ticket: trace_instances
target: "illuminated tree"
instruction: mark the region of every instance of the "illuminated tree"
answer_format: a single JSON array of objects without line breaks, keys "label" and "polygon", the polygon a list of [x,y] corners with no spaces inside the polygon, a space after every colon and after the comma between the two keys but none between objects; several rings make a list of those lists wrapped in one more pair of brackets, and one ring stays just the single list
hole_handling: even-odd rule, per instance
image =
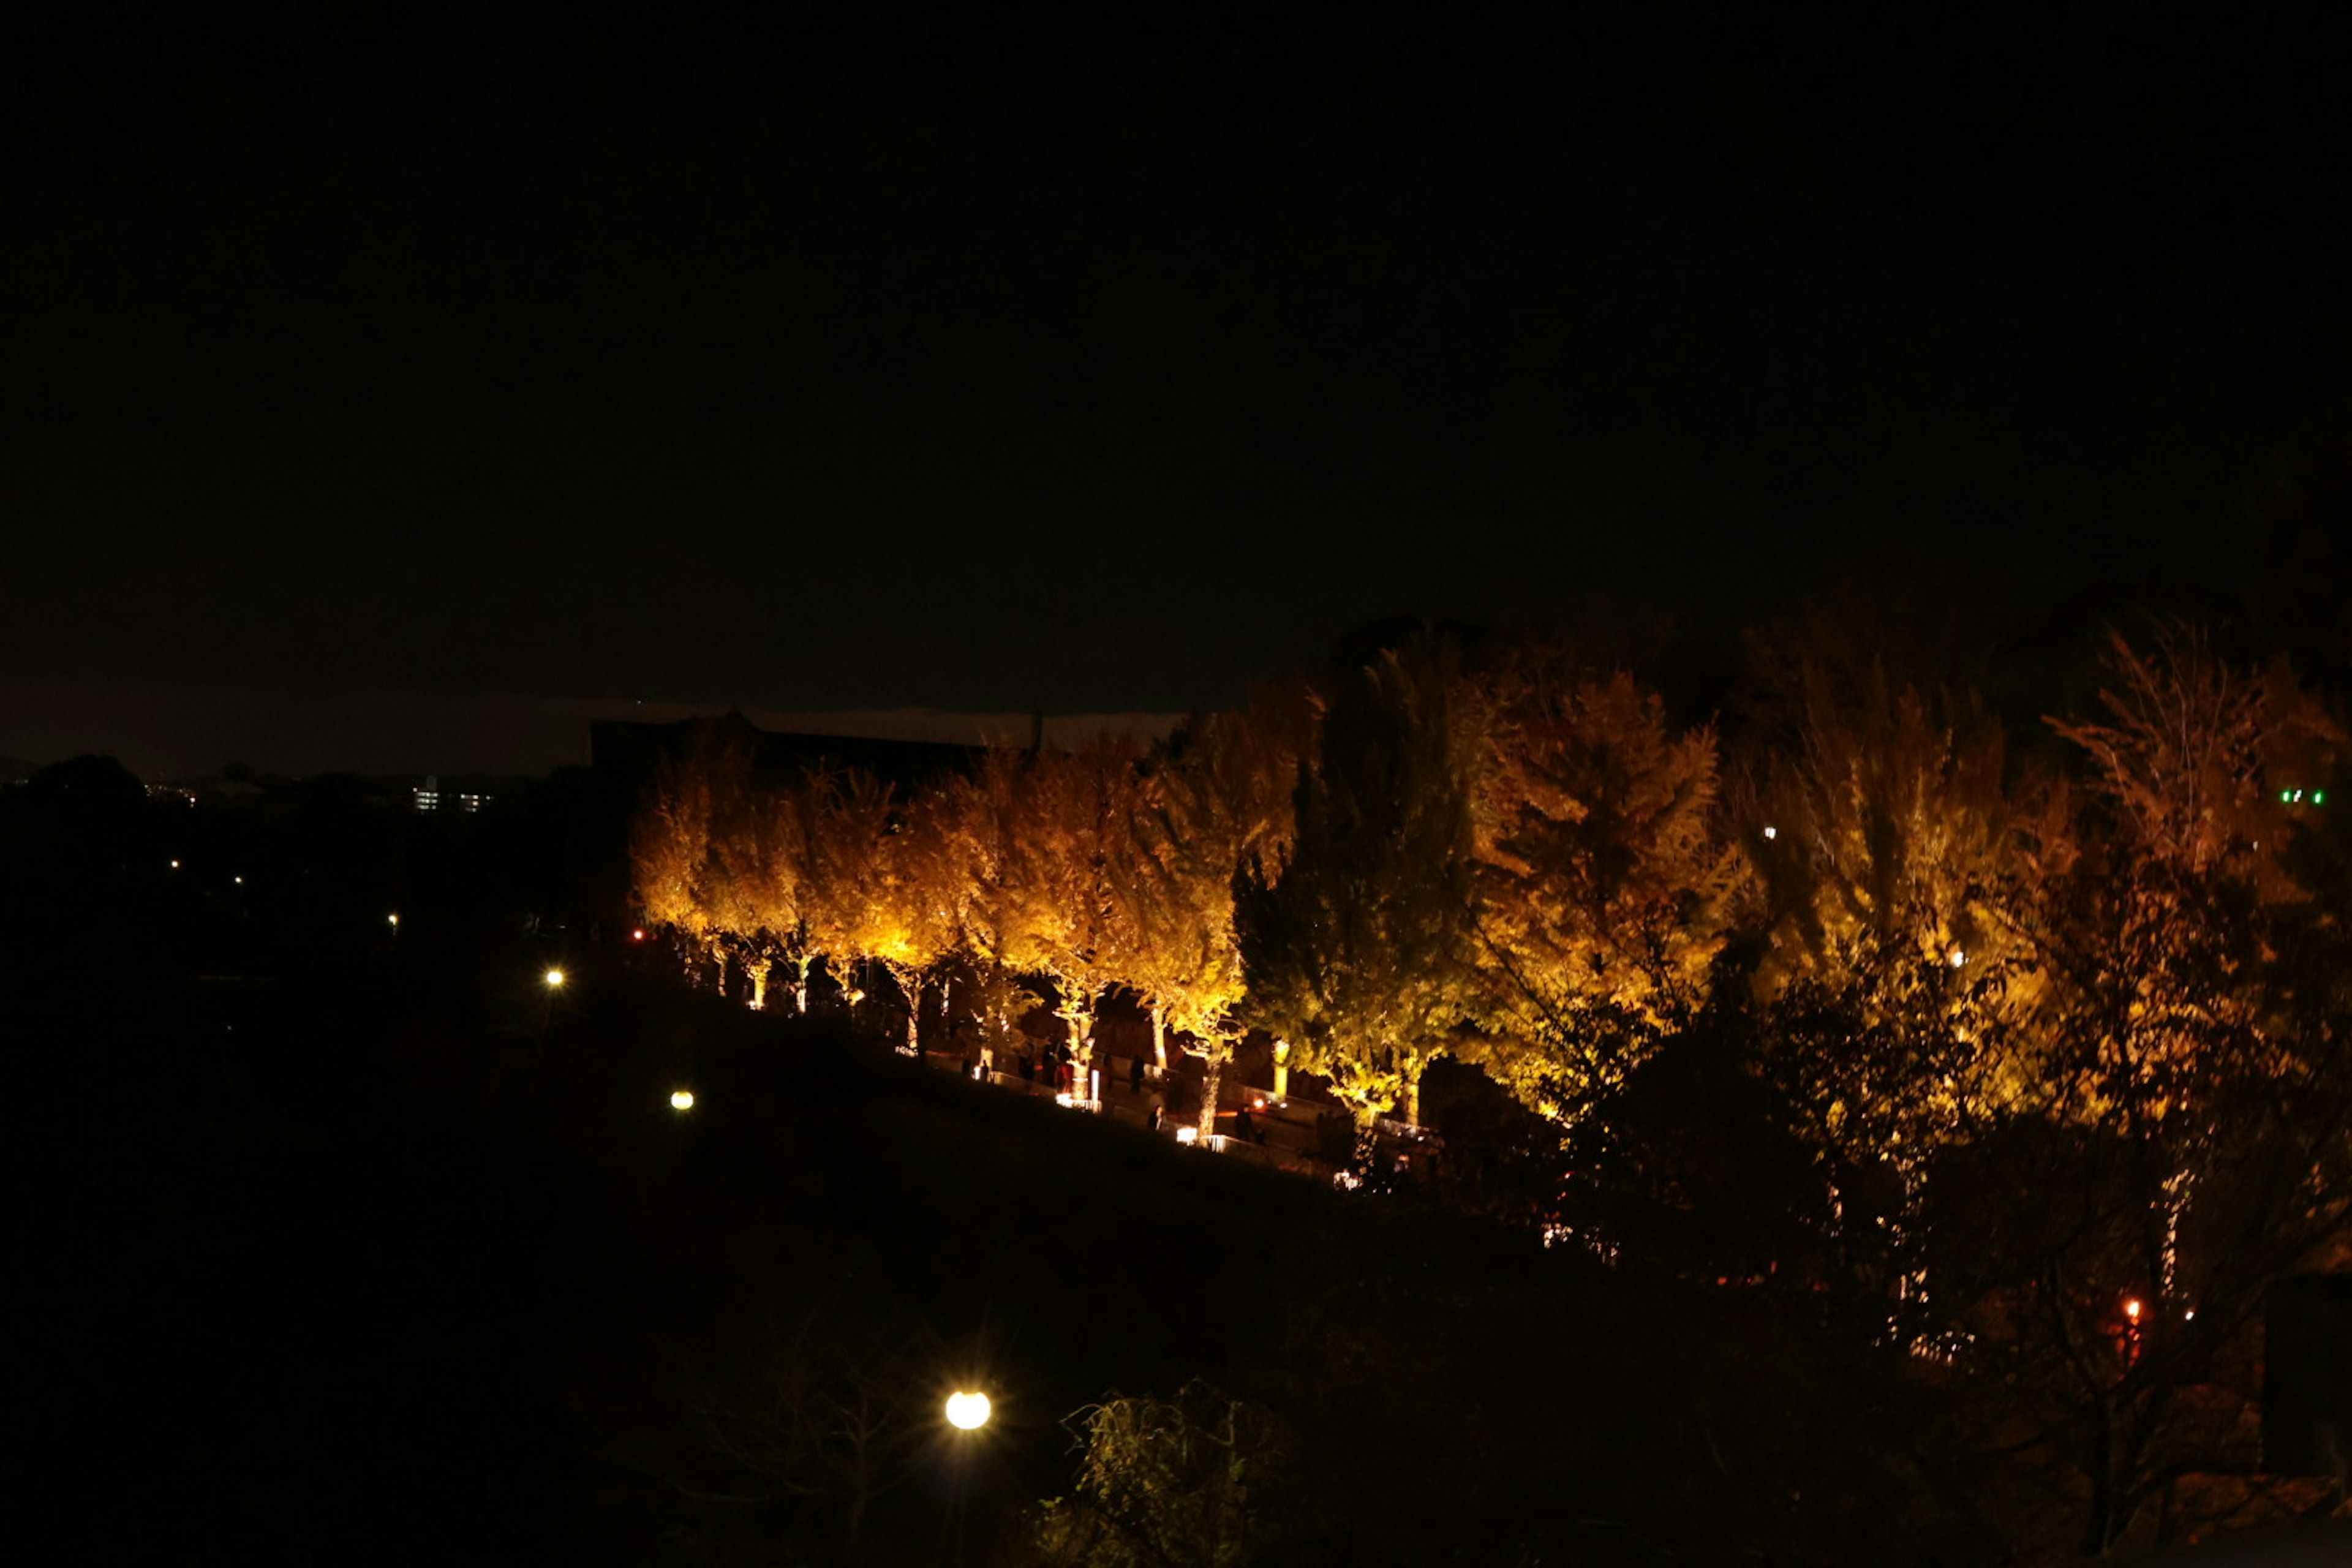
[{"label": "illuminated tree", "polygon": [[700,904],[714,953],[723,971],[730,958],[741,968],[750,984],[749,1007],[764,1009],[769,975],[797,934],[776,900],[784,886],[789,846],[779,833],[784,823],[775,795],[756,783],[749,747],[727,742],[708,754],[704,773],[710,796],[710,833]]},{"label": "illuminated tree", "polygon": [[749,775],[749,756],[714,726],[697,725],[682,751],[661,758],[652,784],[631,826],[632,876],[636,898],[649,922],[671,931],[692,963],[697,954],[717,964],[719,985],[723,994],[731,924],[741,918],[729,884],[728,868],[719,862],[719,840],[739,815]]},{"label": "illuminated tree", "polygon": [[1143,787],[1130,752],[1107,738],[1081,751],[992,752],[942,801],[942,855],[958,891],[952,901],[964,946],[982,973],[982,990],[1003,1000],[1016,995],[1012,977],[1028,973],[1050,980],[1081,1085],[1092,1068],[1092,1022],[1100,995],[1124,980],[1136,943],[1120,890],[1134,872],[1134,822]]},{"label": "illuminated tree", "polygon": [[2041,986],[2039,963],[2021,931],[2017,907],[2037,872],[2070,853],[2064,792],[2029,769],[2012,767],[2004,728],[1973,694],[1902,679],[1891,672],[1871,625],[1818,616],[1776,648],[1759,648],[1765,750],[1732,814],[1751,872],[1749,918],[1764,940],[1757,983],[1780,1050],[1771,1066],[1822,1165],[1832,1228],[1847,1233],[1848,1204],[1874,1187],[1893,1190],[1864,1201],[1871,1224],[1851,1230],[1850,1242],[1894,1259],[1893,1332],[1914,1336],[1925,1321],[1922,1205],[1932,1152],[1964,1140],[2027,1094],[2037,1070],[2023,1024]]},{"label": "illuminated tree", "polygon": [[1234,883],[1244,868],[1279,860],[1287,849],[1291,823],[1291,786],[1313,720],[1303,689],[1267,689],[1247,711],[1202,715],[1176,735],[1151,776],[1145,807],[1135,818],[1138,842],[1129,872],[1114,889],[1128,909],[1122,928],[1133,940],[1120,978],[1141,997],[1152,1022],[1156,1057],[1165,1067],[1165,1029],[1171,1023],[1204,1063],[1202,1133],[1213,1133],[1221,1080],[1244,1032],[1236,1009],[1245,990],[1234,915]]},{"label": "illuminated tree", "polygon": [[810,945],[821,955],[838,984],[844,1005],[853,1009],[863,997],[861,969],[888,940],[894,921],[887,890],[885,844],[894,816],[892,790],[866,772],[853,770],[812,776],[809,821],[813,850],[805,902]]},{"label": "illuminated tree", "polygon": [[2291,1072],[2296,1042],[2276,1032],[2277,1000],[2266,983],[2281,917],[2311,902],[2289,857],[2307,814],[2321,812],[2343,735],[2282,662],[2262,670],[2231,667],[2195,627],[2159,626],[2145,648],[2113,638],[2103,721],[2053,724],[2093,762],[2093,813],[2080,833],[2086,853],[2066,876],[2049,879],[2037,934],[2058,992],[2045,1016],[2054,1048],[2051,1090],[2063,1113],[2099,1120],[2168,1152],[2158,1288],[2174,1289],[2179,1228],[2193,1189],[2221,1150],[2203,1100],[2218,1082]]},{"label": "illuminated tree", "polygon": [[1898,679],[1862,630],[1817,618],[1780,649],[1759,649],[1764,694],[1759,709],[1772,742],[1752,795],[1738,802],[1737,828],[1765,899],[1759,914],[1771,943],[1762,977],[1768,988],[1798,973],[1832,973],[1884,963],[1990,962],[2007,939],[2007,925],[1987,907],[2004,886],[2019,833],[2033,830],[2034,798],[2011,798],[2006,731],[1974,695]]},{"label": "illuminated tree", "polygon": [[1018,933],[1026,922],[1021,900],[1027,886],[1018,867],[1025,849],[1024,754],[1007,749],[989,751],[971,773],[950,782],[936,803],[937,818],[947,839],[945,863],[952,875],[950,889],[960,942],[979,973],[982,1016],[992,1037],[1000,1043],[1009,1040],[1021,995],[1013,967],[1024,952]]},{"label": "illuminated tree", "polygon": [[1134,821],[1145,800],[1145,784],[1127,747],[1108,737],[1075,752],[1042,751],[1027,755],[1018,778],[1020,839],[1013,861],[1012,968],[1045,975],[1055,984],[1057,1013],[1067,1028],[1076,1081],[1085,1093],[1093,1064],[1092,1024],[1099,999],[1109,987],[1124,984],[1138,942],[1120,889],[1135,875]]},{"label": "illuminated tree", "polygon": [[807,773],[766,795],[766,808],[753,827],[762,837],[756,858],[760,879],[751,898],[762,928],[772,933],[783,961],[792,965],[794,1011],[804,1016],[808,1012],[810,971],[820,955],[813,941],[812,917],[825,879],[824,805],[833,784],[823,773]]},{"label": "illuminated tree", "polygon": [[957,945],[962,875],[955,862],[956,844],[946,804],[935,795],[916,797],[898,805],[886,820],[873,861],[874,889],[866,952],[889,971],[908,1003],[906,1049],[909,1055],[919,1052],[919,1022],[925,985],[933,969]]},{"label": "illuminated tree", "polygon": [[1538,1110],[1557,1116],[1605,1092],[1701,999],[1709,965],[1723,944],[1724,902],[1735,874],[1730,853],[1710,828],[1717,770],[1712,732],[1674,735],[1656,695],[1643,692],[1628,673],[1596,676],[1535,651],[1507,664],[1488,684],[1484,765],[1478,771],[1479,961],[1495,1000],[1478,1063]]},{"label": "illuminated tree", "polygon": [[1240,914],[1252,1016],[1292,1042],[1300,1066],[1325,1077],[1358,1121],[1360,1144],[1368,1148],[1373,1122],[1401,1104],[1416,1120],[1421,1073],[1450,1043],[1475,1003],[1472,749],[1454,703],[1454,659],[1446,649],[1423,641],[1383,655],[1343,687],[1325,716],[1314,765],[1301,768],[1295,793],[1295,839],[1287,859],[1244,879]]}]

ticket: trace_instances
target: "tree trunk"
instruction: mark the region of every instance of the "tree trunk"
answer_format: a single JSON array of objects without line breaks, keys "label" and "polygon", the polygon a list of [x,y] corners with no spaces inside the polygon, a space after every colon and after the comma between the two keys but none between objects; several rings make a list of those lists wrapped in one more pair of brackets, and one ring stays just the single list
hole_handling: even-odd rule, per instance
[{"label": "tree trunk", "polygon": [[1287,1058],[1291,1047],[1288,1041],[1277,1039],[1274,1044],[1274,1094],[1277,1100],[1286,1099],[1288,1068]]},{"label": "tree trunk", "polygon": [[1156,1065],[1164,1076],[1167,1066],[1167,1058],[1165,1040],[1164,1009],[1161,1005],[1154,1002],[1150,1010],[1152,1029],[1153,1047]]},{"label": "tree trunk", "polygon": [[2181,1227],[2189,1207],[2194,1182],[2194,1173],[2184,1165],[2163,1184],[2165,1214],[2165,1234],[2160,1259],[2161,1298],[2169,1304],[2178,1294],[2179,1247]]},{"label": "tree trunk", "polygon": [[814,960],[812,955],[803,954],[795,960],[796,973],[794,986],[794,996],[796,1011],[804,1016],[808,1011],[809,972]]},{"label": "tree trunk", "polygon": [[1081,998],[1075,1002],[1071,1009],[1063,1013],[1068,1030],[1073,1070],[1073,1098],[1081,1100],[1090,1100],[1090,1075],[1092,1065],[1091,1025],[1093,1016],[1087,999]]},{"label": "tree trunk", "polygon": [[1403,1119],[1407,1124],[1417,1128],[1421,1125],[1420,1107],[1421,1072],[1417,1067],[1404,1075]]},{"label": "tree trunk", "polygon": [[923,987],[919,973],[909,972],[900,977],[902,988],[905,992],[908,1005],[904,1055],[919,1058],[919,1013]]},{"label": "tree trunk", "polygon": [[1202,1054],[1204,1069],[1200,1121],[1200,1135],[1203,1142],[1215,1136],[1223,1064],[1213,1044],[1211,1049]]},{"label": "tree trunk", "polygon": [[752,1010],[764,1010],[767,985],[771,965],[767,960],[747,964],[747,971],[751,982],[751,994],[748,1005]]}]

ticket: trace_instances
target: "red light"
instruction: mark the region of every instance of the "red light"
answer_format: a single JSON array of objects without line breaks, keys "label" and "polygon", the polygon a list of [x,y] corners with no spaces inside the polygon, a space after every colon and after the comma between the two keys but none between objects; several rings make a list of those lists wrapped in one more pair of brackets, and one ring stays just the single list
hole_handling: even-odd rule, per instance
[{"label": "red light", "polygon": [[2138,1299],[2129,1299],[2123,1304],[2126,1318],[2136,1324],[2143,1312],[2143,1304]]},{"label": "red light", "polygon": [[632,932],[632,941],[643,941],[646,932],[641,929],[634,929]]}]

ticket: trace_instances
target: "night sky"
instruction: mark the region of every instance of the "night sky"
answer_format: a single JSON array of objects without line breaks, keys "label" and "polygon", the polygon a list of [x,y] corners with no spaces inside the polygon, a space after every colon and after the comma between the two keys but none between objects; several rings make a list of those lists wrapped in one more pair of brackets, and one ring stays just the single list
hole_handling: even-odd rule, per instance
[{"label": "night sky", "polygon": [[[1768,615],[1846,577],[1916,580],[2025,616],[2086,584],[2235,581],[2252,555],[2242,495],[2271,457],[2352,398],[2352,8],[2304,6],[2272,23],[2228,6],[2161,32],[2141,16],[1884,6],[1832,21],[1766,6],[1246,6],[1221,24],[1199,7],[856,5],[742,16],[576,5],[171,6],[18,3],[0,11],[7,173],[0,341],[0,756],[101,743],[157,768],[226,761],[184,713],[237,708],[255,762],[337,766],[301,712],[383,711],[365,759],[455,757],[436,713],[485,703],[685,703],[818,709],[1171,710],[1234,700],[1245,678],[1316,662],[1340,629],[1381,615],[1568,616],[1597,595],[1710,627]],[[462,765],[545,761],[488,735]]]}]

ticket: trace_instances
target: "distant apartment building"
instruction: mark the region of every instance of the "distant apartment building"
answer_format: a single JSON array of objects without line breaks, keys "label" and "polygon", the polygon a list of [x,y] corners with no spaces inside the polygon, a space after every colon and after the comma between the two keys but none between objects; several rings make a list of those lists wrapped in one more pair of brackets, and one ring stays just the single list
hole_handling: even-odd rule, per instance
[{"label": "distant apartment building", "polygon": [[471,791],[443,792],[438,774],[430,774],[412,791],[414,808],[419,814],[434,813],[443,808],[445,802],[450,808],[462,813],[477,813],[495,798],[489,794]]}]

